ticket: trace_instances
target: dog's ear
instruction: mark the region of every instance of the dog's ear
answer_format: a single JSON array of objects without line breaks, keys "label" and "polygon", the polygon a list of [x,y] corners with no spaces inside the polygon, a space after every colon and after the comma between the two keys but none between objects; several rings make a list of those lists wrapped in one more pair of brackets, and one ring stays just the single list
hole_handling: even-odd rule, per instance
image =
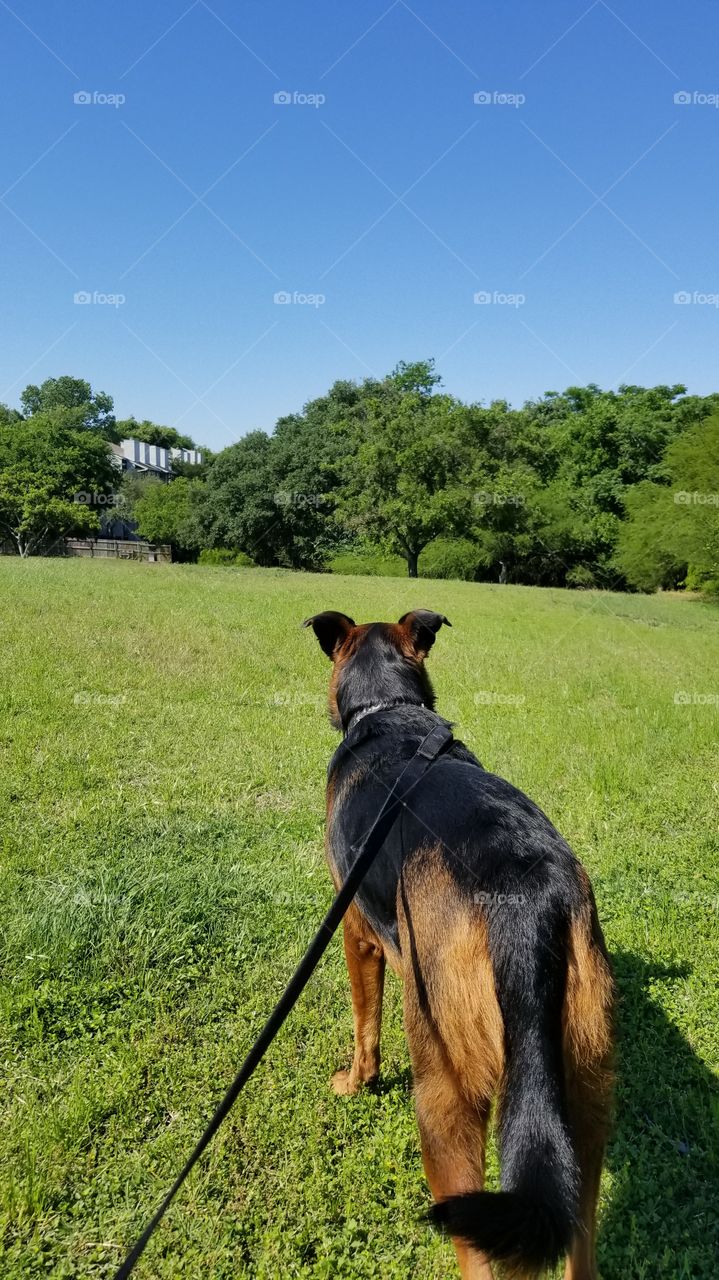
[{"label": "dog's ear", "polygon": [[425,656],[429,651],[434,643],[436,634],[442,625],[452,626],[448,618],[441,614],[427,609],[419,609],[404,614],[399,620],[399,625],[403,627],[409,635],[414,649],[418,656]]},{"label": "dog's ear", "polygon": [[332,659],[336,650],[344,641],[349,633],[356,625],[353,619],[343,613],[334,611],[326,611],[303,620],[303,627],[312,626],[316,636],[324,652]]}]

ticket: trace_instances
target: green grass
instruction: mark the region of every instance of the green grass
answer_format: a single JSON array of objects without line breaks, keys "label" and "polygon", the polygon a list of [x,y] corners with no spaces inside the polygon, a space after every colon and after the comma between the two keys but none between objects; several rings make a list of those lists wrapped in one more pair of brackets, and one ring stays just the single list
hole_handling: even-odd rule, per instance
[{"label": "green grass", "polygon": [[[6,1278],[108,1276],[174,1177],[281,990],[331,896],[322,853],[324,769],[336,740],[323,712],[329,665],[301,619],[328,606],[362,619],[393,618],[418,603],[446,612],[454,625],[438,637],[431,664],[439,705],[483,763],[528,791],[570,840],[593,879],[621,990],[618,1118],[603,1186],[600,1255],[604,1280],[683,1280],[716,1277],[719,1108],[713,1083],[718,1037],[717,706],[706,701],[677,706],[674,693],[718,694],[718,610],[696,600],[192,567],[0,559],[0,753],[3,1120],[0,1141],[0,1274]],[[351,1019],[340,944],[336,940],[306,994],[149,1248],[137,1274],[145,1278],[358,1277],[429,1280],[454,1274],[451,1249],[421,1222],[429,1200],[421,1169],[397,983],[390,982],[385,1015],[383,1089],[340,1100],[328,1092],[329,1073],[350,1059]]]}]

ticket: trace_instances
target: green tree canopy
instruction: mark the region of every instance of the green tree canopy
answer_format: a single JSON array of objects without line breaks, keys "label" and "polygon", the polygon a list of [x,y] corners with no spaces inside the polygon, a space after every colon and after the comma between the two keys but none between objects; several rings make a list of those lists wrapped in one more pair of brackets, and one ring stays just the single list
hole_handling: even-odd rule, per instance
[{"label": "green tree canopy", "polygon": [[[719,486],[713,471],[713,421],[719,420],[719,395],[689,396],[682,385],[624,386],[606,392],[595,384],[551,391],[514,409],[503,399],[466,405],[444,391],[432,360],[401,361],[387,377],[337,381],[326,393],[279,419],[271,435],[256,430],[214,457],[208,450],[200,468],[173,459],[173,481],[160,489],[150,480],[124,477],[125,515],[137,518],[142,537],[169,542],[185,557],[201,549],[242,551],[261,564],[322,571],[340,552],[347,563],[396,564],[401,555],[411,576],[426,568],[449,575],[546,585],[578,585],[645,589],[687,582],[706,586],[717,578],[713,498]],[[27,387],[21,399],[25,415],[0,405],[0,429],[30,443],[33,431],[80,434],[85,439],[134,437],[169,449],[194,448],[192,437],[147,419],[114,421],[111,397],[93,391],[88,381],[65,376]],[[67,501],[52,488],[56,481],[39,454],[36,469],[5,460],[5,509],[15,504],[10,524],[32,523],[28,507],[21,519],[16,505],[33,491],[39,511],[47,508],[46,480],[58,502]],[[68,524],[68,512],[38,523],[25,547]],[[75,512],[74,528],[95,527],[95,511]],[[73,490],[87,489],[78,457]],[[671,491],[700,495],[675,501]]]},{"label": "green tree canopy", "polygon": [[23,416],[18,410],[11,408],[3,403],[0,403],[0,426],[12,425],[14,423],[18,423],[23,421]]},{"label": "green tree canopy", "polygon": [[695,425],[671,442],[664,454],[661,469],[666,483],[643,481],[629,492],[626,503],[628,518],[619,531],[616,559],[628,581],[641,589],[674,586],[686,578],[688,585],[719,590],[719,413]]},{"label": "green tree canopy", "polygon": [[302,412],[281,417],[272,436],[255,431],[216,456],[209,466],[201,518],[209,546],[241,549],[262,565],[274,564],[294,568],[321,569],[345,534],[335,518],[336,496],[343,481],[345,460],[354,447],[369,397],[381,386],[370,379],[359,386],[350,382],[336,382],[327,394],[306,404]]},{"label": "green tree canopy", "polygon": [[157,424],[147,419],[138,422],[134,417],[116,421],[116,429],[121,439],[134,438],[146,443],[166,448],[178,448],[193,449],[197,447],[192,438],[188,435],[180,433],[174,428]]},{"label": "green tree canopy", "polygon": [[88,381],[67,375],[47,379],[39,386],[31,384],[26,387],[21,396],[21,403],[26,417],[52,413],[57,421],[70,428],[94,431],[108,439],[115,441],[119,438],[116,431],[112,397],[104,392],[94,392]]},{"label": "green tree canopy", "polygon": [[141,487],[132,505],[131,513],[141,537],[152,543],[170,543],[182,556],[197,549],[200,544],[195,517],[196,510],[202,487],[201,483],[180,476],[173,481],[165,482],[149,477]]},{"label": "green tree canopy", "polygon": [[108,509],[108,502],[118,481],[118,470],[113,464],[107,443],[99,434],[71,429],[57,422],[55,415],[51,412],[46,415],[39,414],[21,425],[0,426],[0,530],[14,545],[21,556],[40,553],[61,536],[94,532],[100,527],[99,514]]},{"label": "green tree canopy", "polygon": [[406,559],[409,577],[417,577],[419,555],[431,540],[441,534],[465,531],[470,518],[471,495],[466,483],[466,415],[464,407],[449,396],[431,393],[436,380],[430,363],[409,366],[401,364],[378,394],[369,398],[356,449],[346,459],[343,488],[339,496],[339,513],[347,527],[376,542],[382,548]]}]

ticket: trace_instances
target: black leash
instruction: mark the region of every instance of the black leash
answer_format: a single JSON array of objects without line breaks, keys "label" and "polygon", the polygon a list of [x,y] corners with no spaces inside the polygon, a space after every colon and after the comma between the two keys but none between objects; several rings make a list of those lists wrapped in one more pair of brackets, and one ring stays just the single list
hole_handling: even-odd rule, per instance
[{"label": "black leash", "polygon": [[[423,740],[416,753],[398,779],[367,834],[359,845],[357,858],[287,987],[246,1057],[237,1075],[222,1099],[182,1170],[156,1212],[114,1276],[114,1280],[127,1280],[180,1188],[221,1125],[305,988],[364,878],[380,850],[410,793],[433,763],[452,741],[452,731],[445,722],[440,722]],[[404,783],[401,792],[396,789]]]}]

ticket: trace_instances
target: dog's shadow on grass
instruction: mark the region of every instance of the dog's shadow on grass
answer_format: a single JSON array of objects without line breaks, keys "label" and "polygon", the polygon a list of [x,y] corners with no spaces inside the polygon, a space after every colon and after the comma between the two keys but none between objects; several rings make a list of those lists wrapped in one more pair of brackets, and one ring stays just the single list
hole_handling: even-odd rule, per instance
[{"label": "dog's shadow on grass", "polygon": [[681,982],[691,970],[649,963],[634,954],[622,952],[611,955],[619,991],[616,1119],[607,1161],[612,1177],[610,1201],[602,1216],[598,1248],[600,1273],[604,1280],[642,1280],[656,1275],[681,1280],[712,1276],[717,1247],[717,1188],[719,1184],[719,1092],[715,1079],[651,993],[654,986],[667,984],[681,1001]]}]

